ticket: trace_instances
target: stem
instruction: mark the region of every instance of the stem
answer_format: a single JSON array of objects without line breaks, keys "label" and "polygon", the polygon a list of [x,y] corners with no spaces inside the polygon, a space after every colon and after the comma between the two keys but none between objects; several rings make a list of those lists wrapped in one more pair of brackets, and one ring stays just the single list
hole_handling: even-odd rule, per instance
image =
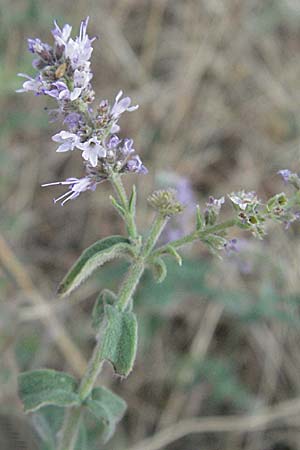
[{"label": "stem", "polygon": [[150,254],[163,230],[169,219],[169,217],[164,216],[160,214],[155,217],[155,218],[152,224],[148,238],[146,242],[142,251],[144,257],[146,257]]},{"label": "stem", "polygon": [[127,195],[124,186],[122,182],[121,177],[119,174],[113,174],[110,179],[111,182],[118,196],[119,200],[121,203],[126,212],[125,218],[126,228],[127,226],[127,231],[129,235],[132,239],[136,239],[138,237],[137,226],[136,228],[135,218],[129,209],[129,203]]},{"label": "stem", "polygon": [[63,426],[60,435],[61,435],[58,450],[73,450],[75,446],[78,434],[81,415],[81,407],[73,407],[66,411]]},{"label": "stem", "polygon": [[143,258],[139,258],[136,262],[132,264],[124,281],[121,287],[119,295],[119,299],[117,303],[117,307],[122,311],[124,311],[133,295],[136,288],[144,271],[145,267]]},{"label": "stem", "polygon": [[[129,269],[128,273],[121,286],[118,297],[119,299],[116,305],[121,311],[125,310],[132,297],[144,271],[145,267],[145,261],[151,252],[168,220],[168,218],[159,214],[155,218],[153,222],[147,239],[141,251],[140,255],[132,264]],[[79,396],[82,401],[86,400],[91,393],[103,366],[102,349],[102,343],[100,338],[98,337],[97,343],[94,349],[85,374],[81,381],[78,392]],[[76,406],[71,408],[66,412],[58,449],[61,450],[74,450],[77,438],[79,428],[81,413],[81,407]],[[127,196],[120,178],[121,177],[117,176],[110,179],[113,185],[123,206],[128,213],[126,218],[128,231],[131,237],[137,237],[137,233],[134,218],[129,212]],[[191,235],[185,238],[191,239],[195,235]],[[182,245],[182,239],[174,242],[181,243]],[[214,227],[215,231],[220,229],[220,225],[218,228]],[[165,249],[164,245],[161,249]]]},{"label": "stem", "polygon": [[196,240],[200,240],[206,237],[207,235],[220,232],[225,230],[233,226],[237,223],[236,219],[231,219],[221,223],[199,231],[198,230],[182,238],[172,241],[167,244],[160,247],[153,253],[153,256],[157,256],[163,254],[171,244],[172,247],[178,248],[183,246]]}]

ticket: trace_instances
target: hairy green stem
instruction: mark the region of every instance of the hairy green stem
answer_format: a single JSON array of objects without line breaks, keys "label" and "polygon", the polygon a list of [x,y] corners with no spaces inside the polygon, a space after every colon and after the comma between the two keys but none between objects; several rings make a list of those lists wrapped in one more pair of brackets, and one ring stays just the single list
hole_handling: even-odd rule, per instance
[{"label": "hairy green stem", "polygon": [[142,253],[145,258],[149,256],[163,230],[167,223],[170,217],[159,214],[155,217],[150,230],[149,235],[142,250]]},{"label": "hairy green stem", "polygon": [[[139,257],[132,263],[119,291],[117,306],[120,310],[124,311],[133,295],[143,273],[145,268],[145,260],[155,244],[167,220],[159,215],[153,223],[148,237]],[[103,364],[101,336],[99,336],[95,347],[87,368],[86,372],[83,377],[79,387],[78,393],[82,401],[88,398],[102,369]],[[66,412],[63,426],[60,435],[59,450],[74,450],[78,434],[81,412],[81,407],[72,407]],[[129,213],[127,217],[127,227],[129,235],[136,238],[137,234],[134,217],[129,212],[128,201],[126,193],[120,178],[117,176],[111,180],[114,187],[125,210]]]},{"label": "hairy green stem", "polygon": [[66,411],[63,426],[59,434],[60,436],[60,441],[58,446],[58,450],[73,450],[76,444],[79,428],[81,416],[82,411],[80,406],[70,408]]},{"label": "hairy green stem", "polygon": [[227,229],[236,225],[238,220],[234,219],[231,219],[221,223],[207,228],[203,230],[198,230],[182,238],[172,241],[167,244],[157,248],[153,254],[153,256],[157,256],[161,255],[166,252],[168,247],[171,246],[177,248],[181,247],[194,241],[203,239],[209,235],[221,232]]},{"label": "hairy green stem", "polygon": [[136,239],[138,237],[137,226],[136,228],[135,218],[129,209],[129,203],[127,195],[121,179],[121,175],[117,174],[113,174],[110,179],[112,185],[114,189],[118,196],[120,202],[126,213],[125,216],[125,221],[127,229],[129,235],[132,239]]},{"label": "hairy green stem", "polygon": [[123,311],[125,310],[133,295],[143,273],[145,269],[145,266],[143,258],[139,258],[136,262],[132,264],[125,279],[124,280],[119,293],[117,305],[118,308]]}]

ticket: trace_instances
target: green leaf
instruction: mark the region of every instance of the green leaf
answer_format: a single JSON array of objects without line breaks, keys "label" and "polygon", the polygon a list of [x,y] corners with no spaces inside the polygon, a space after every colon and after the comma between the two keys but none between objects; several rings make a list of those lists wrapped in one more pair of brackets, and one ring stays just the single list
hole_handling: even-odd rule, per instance
[{"label": "green leaf", "polygon": [[136,354],[137,344],[137,322],[135,314],[127,311],[123,312],[110,305],[105,305],[105,313],[107,324],[103,337],[102,350],[101,349],[102,358],[111,362],[115,371],[118,375],[126,377],[132,370]]},{"label": "green leaf", "polygon": [[118,257],[124,256],[130,252],[130,240],[121,236],[112,236],[96,242],[91,246],[85,250],[63,279],[58,288],[58,294],[62,296],[68,295],[75,289],[88,277],[92,274],[94,270],[101,266],[108,261]]},{"label": "green leaf", "polygon": [[177,251],[172,245],[168,245],[165,251],[165,252],[174,257],[177,262],[179,266],[182,266],[182,259],[180,255]]},{"label": "green leaf", "polygon": [[89,399],[87,400],[86,405],[89,410],[97,419],[101,421],[103,427],[101,439],[103,443],[106,443],[113,434],[115,430],[117,424],[122,418],[126,410],[126,402],[108,389],[104,387],[99,387],[94,389]]},{"label": "green leaf", "polygon": [[162,259],[162,258],[157,257],[152,263],[152,266],[151,266],[154,278],[157,283],[159,283],[163,282],[166,277],[167,273],[167,268],[165,263]]},{"label": "green leaf", "polygon": [[62,407],[66,406],[79,405],[80,401],[79,397],[76,392],[77,384],[74,378],[65,373],[47,369],[21,373],[18,378],[19,384],[19,394],[24,406],[25,412],[29,412],[37,410],[46,405],[54,405]]},{"label": "green leaf", "polygon": [[196,229],[199,231],[203,229],[204,227],[204,219],[201,213],[200,207],[198,204],[196,207]]},{"label": "green leaf", "polygon": [[132,188],[132,193],[129,200],[129,211],[133,217],[135,217],[136,207],[136,188],[134,184]]},{"label": "green leaf", "polygon": [[125,217],[126,215],[126,211],[123,206],[119,204],[117,200],[112,196],[109,196],[110,200],[113,206],[121,216],[121,217]]},{"label": "green leaf", "polygon": [[116,302],[117,298],[116,294],[108,289],[103,289],[100,293],[98,297],[95,302],[92,313],[92,326],[94,329],[98,329],[100,325],[104,318],[104,309],[105,305],[112,305]]}]

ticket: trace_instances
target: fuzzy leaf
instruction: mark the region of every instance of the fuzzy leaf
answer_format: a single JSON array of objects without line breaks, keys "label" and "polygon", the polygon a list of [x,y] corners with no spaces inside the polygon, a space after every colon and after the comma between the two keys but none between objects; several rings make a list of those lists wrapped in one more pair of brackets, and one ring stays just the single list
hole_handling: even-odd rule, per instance
[{"label": "fuzzy leaf", "polygon": [[100,387],[98,388],[94,388],[90,397],[87,401],[86,405],[89,410],[102,424],[102,434],[101,439],[103,443],[106,443],[113,434],[115,430],[117,424],[122,418],[126,410],[126,402],[108,389],[104,387]]},{"label": "fuzzy leaf", "polygon": [[71,268],[58,287],[58,294],[62,296],[68,295],[75,289],[100,266],[113,259],[128,254],[130,250],[130,242],[127,238],[120,236],[112,236],[98,241],[85,250],[76,262]]},{"label": "fuzzy leaf", "polygon": [[92,326],[94,329],[98,329],[104,317],[104,311],[105,305],[112,305],[116,302],[117,298],[116,294],[108,289],[103,289],[100,293],[98,297],[95,302],[92,313]]},{"label": "fuzzy leaf", "polygon": [[137,344],[137,321],[134,313],[125,311],[126,312],[119,311],[117,308],[110,305],[105,305],[105,313],[107,324],[103,337],[102,350],[102,357],[112,363],[115,371],[118,375],[126,377],[132,370],[136,354]]},{"label": "fuzzy leaf", "polygon": [[152,262],[152,266],[151,266],[154,278],[157,283],[162,283],[166,277],[167,273],[167,268],[165,262],[159,257],[158,257]]},{"label": "fuzzy leaf", "polygon": [[79,397],[76,392],[77,385],[75,379],[69,375],[65,373],[47,369],[25,372],[24,372],[19,375],[19,394],[24,406],[25,412],[29,412],[37,410],[46,405],[54,405],[62,407],[66,406],[79,405],[80,401]]}]

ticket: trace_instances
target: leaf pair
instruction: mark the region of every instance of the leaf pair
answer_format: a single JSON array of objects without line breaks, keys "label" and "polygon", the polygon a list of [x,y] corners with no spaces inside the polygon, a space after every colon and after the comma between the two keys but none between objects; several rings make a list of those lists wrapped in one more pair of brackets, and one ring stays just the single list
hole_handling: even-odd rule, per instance
[{"label": "leaf pair", "polygon": [[[19,379],[19,393],[24,405],[25,412],[33,412],[47,405],[54,405],[60,407],[80,406],[81,402],[77,390],[77,384],[74,378],[65,373],[47,369],[21,373]],[[102,439],[104,443],[111,437],[115,429],[116,425],[124,415],[126,408],[126,403],[118,396],[109,390],[103,387],[93,388],[93,390],[91,394],[84,403],[88,409],[102,424],[103,429],[102,434]],[[39,423],[39,428],[43,428],[41,435],[45,435],[49,441],[49,431],[45,432],[45,423]]]}]

